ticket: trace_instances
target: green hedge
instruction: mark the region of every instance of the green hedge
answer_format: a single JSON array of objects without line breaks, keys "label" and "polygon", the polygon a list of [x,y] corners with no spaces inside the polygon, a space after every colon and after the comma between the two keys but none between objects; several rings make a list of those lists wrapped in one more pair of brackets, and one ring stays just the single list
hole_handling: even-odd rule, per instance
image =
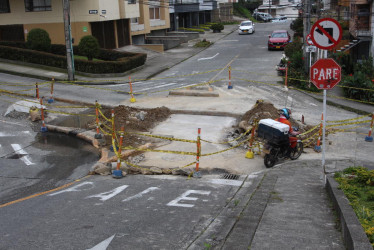
[{"label": "green hedge", "polygon": [[[74,60],[75,70],[81,72],[97,74],[116,73],[122,73],[145,64],[147,55],[142,53],[119,52],[113,50],[101,49],[98,58],[105,61],[92,61],[77,59]],[[67,68],[66,57],[66,50],[65,45],[51,44],[51,53],[44,52],[26,49],[26,44],[21,42],[12,42],[0,41],[0,58],[11,60],[20,61],[65,69]],[[79,55],[78,45],[73,47],[74,54]]]}]

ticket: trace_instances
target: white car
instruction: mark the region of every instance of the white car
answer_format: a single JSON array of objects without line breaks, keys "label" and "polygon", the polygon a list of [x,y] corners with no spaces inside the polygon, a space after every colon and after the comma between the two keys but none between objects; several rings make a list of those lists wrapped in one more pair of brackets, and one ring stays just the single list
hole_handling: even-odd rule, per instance
[{"label": "white car", "polygon": [[274,23],[277,22],[283,22],[281,23],[286,22],[287,22],[287,17],[283,16],[277,16],[270,21]]},{"label": "white car", "polygon": [[243,21],[239,26],[238,33],[241,34],[253,34],[255,31],[255,26],[252,21]]}]

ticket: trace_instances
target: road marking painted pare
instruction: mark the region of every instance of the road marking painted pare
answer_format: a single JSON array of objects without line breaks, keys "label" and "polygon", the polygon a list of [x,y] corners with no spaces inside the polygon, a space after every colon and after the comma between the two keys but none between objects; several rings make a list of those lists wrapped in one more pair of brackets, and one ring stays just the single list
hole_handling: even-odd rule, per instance
[{"label": "road marking painted pare", "polygon": [[195,201],[199,198],[193,197],[187,197],[191,194],[209,195],[211,193],[210,191],[192,190],[188,190],[180,196],[174,200],[168,203],[167,206],[173,206],[186,207],[190,208],[195,206],[191,204],[179,203],[179,202],[183,200]]},{"label": "road marking painted pare", "polygon": [[27,152],[23,150],[19,144],[11,144],[12,148],[17,152],[14,152],[20,155],[21,155],[23,156],[18,159],[22,160],[26,165],[30,166],[28,165],[34,165],[34,163],[29,159],[28,154]]}]

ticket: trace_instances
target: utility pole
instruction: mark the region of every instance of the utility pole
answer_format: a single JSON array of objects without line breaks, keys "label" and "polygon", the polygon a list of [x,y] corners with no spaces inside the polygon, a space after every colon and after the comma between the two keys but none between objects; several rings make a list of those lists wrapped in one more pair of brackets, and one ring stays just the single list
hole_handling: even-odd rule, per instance
[{"label": "utility pole", "polygon": [[[307,39],[307,35],[310,33],[311,15],[311,0],[304,0],[304,8],[305,12],[303,20],[304,26],[304,47],[307,46],[306,39]],[[309,63],[311,54],[306,52],[306,50],[304,50],[304,58],[308,59],[306,60],[305,61],[305,70],[309,75]]]},{"label": "utility pole", "polygon": [[64,28],[65,34],[66,54],[67,60],[68,80],[73,82],[74,78],[73,61],[73,55],[71,38],[70,21],[70,0],[63,0],[63,8]]}]

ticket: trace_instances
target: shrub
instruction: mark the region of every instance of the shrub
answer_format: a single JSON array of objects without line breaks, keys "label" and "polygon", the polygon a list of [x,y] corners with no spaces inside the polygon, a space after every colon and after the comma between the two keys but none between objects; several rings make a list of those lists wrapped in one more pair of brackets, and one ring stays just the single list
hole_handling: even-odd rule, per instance
[{"label": "shrub", "polygon": [[213,30],[217,30],[220,31],[224,29],[224,25],[221,23],[215,23],[213,24],[209,27]]},{"label": "shrub", "polygon": [[296,18],[298,19],[293,20],[291,24],[290,25],[291,30],[295,31],[294,32],[294,37],[303,37],[303,29],[304,31],[303,22],[303,18],[301,17]]},{"label": "shrub", "polygon": [[26,42],[27,48],[34,50],[49,52],[50,50],[51,44],[51,40],[48,33],[45,30],[38,28],[34,29],[33,29],[28,33],[27,38],[27,44]]},{"label": "shrub", "polygon": [[[100,52],[99,59],[106,60],[99,62],[75,59],[75,69],[81,72],[101,74],[110,73],[121,73],[140,66],[144,64],[147,56],[146,54],[138,53],[121,52],[101,49]],[[50,53],[14,47],[2,46],[0,44],[0,58],[25,62],[43,65],[65,69],[67,68],[65,55],[58,55]],[[63,53],[64,45],[56,45],[52,47],[61,53]],[[75,45],[76,54],[79,55],[79,50]]]},{"label": "shrub", "polygon": [[374,201],[374,190],[370,190],[367,194],[367,201]]},{"label": "shrub", "polygon": [[87,56],[88,60],[92,61],[93,58],[98,56],[100,51],[100,47],[98,42],[96,38],[90,35],[89,35],[82,37],[79,43],[78,47],[81,55]]}]

